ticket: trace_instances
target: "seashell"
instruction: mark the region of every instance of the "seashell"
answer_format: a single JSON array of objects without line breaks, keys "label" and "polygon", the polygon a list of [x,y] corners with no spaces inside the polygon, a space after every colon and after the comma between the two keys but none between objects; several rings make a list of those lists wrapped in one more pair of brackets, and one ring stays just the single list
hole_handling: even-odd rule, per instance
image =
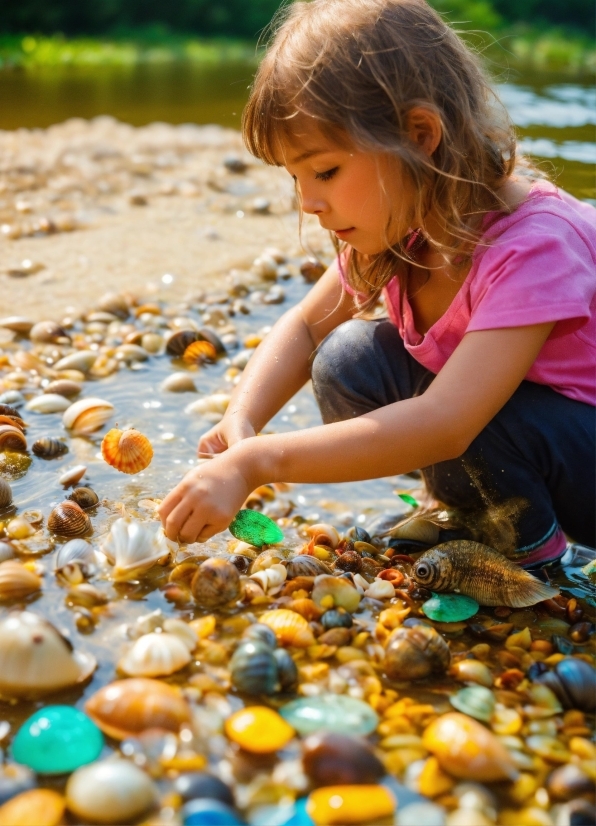
[{"label": "seashell", "polygon": [[87,511],[96,506],[99,501],[99,496],[90,488],[75,488],[68,498],[71,502],[75,502],[82,510]]},{"label": "seashell", "polygon": [[60,536],[70,537],[81,536],[91,530],[91,524],[88,516],[77,503],[66,500],[54,508],[47,520],[47,527],[51,532]]},{"label": "seashell", "polygon": [[63,341],[70,342],[70,337],[66,330],[55,322],[51,321],[43,321],[35,324],[31,329],[29,333],[29,338],[32,342],[39,343],[55,343]]},{"label": "seashell", "polygon": [[15,552],[13,547],[9,542],[0,541],[0,563],[15,557]]},{"label": "seashell", "polygon": [[0,510],[4,510],[10,507],[12,503],[13,499],[12,489],[9,483],[5,479],[0,478]]},{"label": "seashell", "polygon": [[174,782],[174,791],[181,797],[183,801],[193,801],[199,799],[215,800],[230,806],[234,806],[234,797],[232,791],[229,786],[217,777],[204,771],[192,771],[178,776]]},{"label": "seashell", "polygon": [[217,356],[222,356],[226,355],[226,348],[223,342],[217,334],[209,327],[202,327],[198,330],[202,340],[210,343],[215,349]]},{"label": "seashell", "polygon": [[0,406],[0,415],[9,416],[14,419],[20,420],[21,424],[19,425],[15,422],[10,422],[15,426],[25,427],[22,421],[22,417],[16,408],[12,406],[8,403],[2,403]]},{"label": "seashell", "polygon": [[21,335],[28,335],[35,323],[25,317],[15,316],[11,316],[0,319],[0,327],[3,327]]},{"label": "seashell", "polygon": [[550,688],[566,709],[575,708],[592,713],[596,707],[596,670],[586,662],[574,657],[566,657],[556,664],[552,671],[547,671],[537,677],[535,681]]},{"label": "seashell", "polygon": [[302,742],[302,765],[305,773],[315,786],[331,786],[340,784],[353,785],[378,783],[385,774],[385,768],[374,752],[370,744],[363,739],[339,733],[323,731],[309,736]]},{"label": "seashell", "polygon": [[165,379],[160,386],[162,391],[179,393],[186,392],[196,392],[197,390],[195,383],[192,377],[189,373],[181,372],[175,372]]},{"label": "seashell", "polygon": [[383,579],[375,579],[365,591],[365,596],[372,599],[381,600],[392,599],[395,595],[395,589],[391,582]]},{"label": "seashell", "polygon": [[260,570],[264,570],[274,564],[278,564],[283,562],[289,558],[291,552],[287,549],[279,547],[272,547],[260,552],[256,558],[253,561],[250,568],[250,574],[255,573]]},{"label": "seashell", "polygon": [[463,713],[483,722],[489,723],[494,712],[496,703],[494,695],[488,688],[479,685],[475,685],[464,688],[449,697],[450,701],[454,708]]},{"label": "seashell", "polygon": [[413,540],[425,543],[429,545],[435,545],[439,540],[439,528],[431,521],[420,515],[414,515],[403,521],[386,533],[393,538]]},{"label": "seashell", "polygon": [[0,451],[14,451],[18,452],[27,450],[27,443],[26,438],[22,431],[17,427],[5,424],[0,424]]},{"label": "seashell", "polygon": [[426,748],[437,757],[441,767],[451,775],[462,779],[482,782],[490,782],[515,778],[518,774],[511,756],[499,740],[481,724],[467,716],[459,713],[448,713],[438,718],[427,727],[423,736],[423,742]]},{"label": "seashell", "polygon": [[54,394],[49,394],[43,393],[29,401],[25,406],[28,411],[40,414],[51,414],[59,412],[64,412],[72,403],[62,395]]},{"label": "seashell", "polygon": [[63,817],[65,809],[65,801],[62,795],[55,791],[48,789],[42,789],[34,788],[17,794],[0,807],[0,826],[29,826],[33,824],[37,826],[58,826],[64,822]]},{"label": "seashell", "polygon": [[227,560],[216,558],[205,560],[200,566],[191,582],[191,590],[194,598],[200,606],[209,608],[224,605],[239,598],[240,594],[240,576],[235,566]]},{"label": "seashell", "polygon": [[287,576],[286,568],[281,564],[275,564],[265,569],[252,574],[250,578],[258,582],[266,593],[273,595],[280,591]]},{"label": "seashell", "polygon": [[94,671],[97,664],[95,658],[87,653],[73,651],[70,645],[48,621],[29,611],[11,613],[0,621],[0,692],[8,696],[27,697],[55,691],[84,682]]},{"label": "seashell", "polygon": [[449,648],[446,642],[434,628],[420,624],[413,627],[398,627],[390,635],[387,640],[383,665],[385,672],[390,679],[399,680],[415,680],[424,678],[433,673],[443,673],[448,669],[451,657]]},{"label": "seashell", "polygon": [[451,668],[450,673],[460,682],[476,684],[488,688],[492,687],[493,683],[493,675],[489,668],[483,663],[476,659],[466,659],[456,662]]},{"label": "seashell", "polygon": [[259,641],[269,646],[273,651],[277,646],[277,638],[274,631],[268,626],[262,623],[258,622],[251,625],[243,632],[243,639],[246,640]]},{"label": "seashell", "polygon": [[115,356],[116,360],[127,364],[131,364],[135,362],[141,362],[146,361],[149,357],[148,352],[142,347],[138,345],[130,343],[126,343],[117,347],[115,351]]},{"label": "seashell", "polygon": [[209,362],[213,362],[217,359],[217,354],[214,346],[208,341],[199,340],[191,343],[184,351],[183,358],[187,364],[194,365],[200,364],[206,361]]},{"label": "seashell", "polygon": [[99,301],[97,305],[97,309],[102,312],[108,313],[122,320],[126,320],[130,313],[130,306],[127,300],[123,295],[112,293],[106,293]]},{"label": "seashell", "polygon": [[326,824],[369,823],[381,821],[385,823],[395,823],[394,815],[397,803],[393,793],[386,786],[378,784],[369,784],[365,785],[340,785],[326,786],[316,789],[309,794],[307,805],[307,811],[315,824]]},{"label": "seashell", "polygon": [[69,449],[67,444],[61,440],[49,437],[42,437],[34,442],[31,449],[34,454],[40,458],[50,459],[62,456],[68,453]]},{"label": "seashell", "polygon": [[316,523],[316,524],[308,526],[305,531],[314,541],[314,545],[327,545],[333,549],[337,548],[340,541],[340,537],[336,529],[332,526],[326,523]]},{"label": "seashell", "polygon": [[294,736],[294,730],[277,712],[264,706],[253,706],[237,711],[227,718],[224,728],[226,736],[241,748],[254,754],[270,754],[286,746]]},{"label": "seashell", "polygon": [[342,572],[360,573],[362,570],[363,560],[359,553],[354,550],[348,550],[343,551],[336,559],[332,569]]},{"label": "seashell", "polygon": [[7,406],[11,406],[15,413],[17,412],[15,408],[22,406],[25,402],[25,399],[21,392],[17,390],[8,390],[0,395],[0,410]]},{"label": "seashell", "polygon": [[104,437],[101,446],[102,456],[107,463],[123,473],[134,474],[144,470],[150,463],[153,457],[153,449],[148,438],[135,429],[120,430],[115,428],[109,431]]},{"label": "seashell", "polygon": [[306,648],[315,643],[314,635],[306,619],[296,612],[286,609],[277,609],[266,612],[258,618],[260,622],[268,626],[275,632],[279,644],[302,648]]},{"label": "seashell", "polygon": [[83,388],[80,382],[62,378],[63,379],[57,379],[49,383],[44,389],[44,394],[56,394],[68,398],[77,397]]},{"label": "seashell", "polygon": [[313,283],[319,280],[319,279],[324,273],[326,269],[325,264],[314,258],[306,258],[300,266],[300,272],[307,283]]},{"label": "seashell", "polygon": [[181,330],[173,333],[169,336],[166,342],[166,351],[167,355],[176,357],[183,356],[187,348],[193,343],[202,339],[202,335],[195,330]]},{"label": "seashell", "polygon": [[550,774],[546,785],[550,796],[556,800],[569,800],[586,795],[594,795],[594,780],[585,773],[579,766],[570,763],[559,767]]},{"label": "seashell", "polygon": [[97,351],[89,350],[81,350],[72,353],[59,360],[53,366],[56,371],[77,370],[85,374],[94,366],[99,354]]},{"label": "seashell", "polygon": [[198,640],[197,634],[193,628],[185,622],[179,619],[173,618],[164,619],[163,626],[163,630],[179,638],[186,646],[191,653],[195,650]]},{"label": "seashell", "polygon": [[0,601],[21,599],[40,590],[42,585],[41,579],[21,563],[14,560],[8,560],[0,563]]},{"label": "seashell", "polygon": [[66,487],[76,484],[80,481],[87,471],[87,467],[83,465],[77,465],[71,468],[70,468],[63,474],[59,478],[59,483]]},{"label": "seashell", "polygon": [[190,413],[202,415],[209,414],[217,414],[223,416],[229,404],[231,396],[225,393],[216,393],[197,400],[188,405],[185,409],[185,413]]},{"label": "seashell", "polygon": [[6,527],[6,532],[11,539],[20,540],[33,535],[35,530],[28,521],[21,516],[18,516],[10,520]]},{"label": "seashell", "polygon": [[181,669],[191,661],[191,654],[187,645],[177,636],[167,632],[158,633],[154,632],[142,636],[136,640],[129,651],[119,661],[118,668],[128,676],[137,677],[148,677],[167,676]]},{"label": "seashell", "polygon": [[108,420],[112,416],[113,405],[106,401],[98,398],[87,398],[76,402],[69,407],[65,412],[63,418],[63,423],[66,428],[75,432],[83,435],[91,433],[101,428]]},{"label": "seashell", "polygon": [[278,689],[278,667],[272,648],[264,642],[255,639],[243,641],[236,649],[229,663],[232,683],[237,690],[249,695],[272,694]]},{"label": "seashell", "polygon": [[177,688],[160,681],[146,678],[134,678],[113,682],[99,689],[85,704],[85,711],[103,732],[114,739],[121,740],[135,736],[147,729],[159,728],[177,733],[181,726],[191,722],[191,709]]},{"label": "seashell", "polygon": [[317,576],[323,574],[331,574],[331,569],[322,561],[313,556],[303,554],[299,554],[290,560],[282,562],[286,567],[288,579],[291,579],[300,576]]},{"label": "seashell", "polygon": [[337,607],[343,608],[352,613],[358,608],[361,598],[361,594],[355,587],[350,580],[343,577],[336,577],[329,575],[320,575],[315,578],[312,596],[313,601],[321,608],[326,609]]},{"label": "seashell", "polygon": [[130,761],[118,758],[92,763],[77,769],[69,778],[66,787],[66,800],[68,809],[73,812],[83,823],[122,824],[138,818],[154,806],[157,801],[157,790],[147,774]]},{"label": "seashell", "polygon": [[282,648],[273,651],[273,655],[276,661],[278,670],[279,689],[283,692],[295,691],[299,681],[299,676],[297,666],[289,652]]},{"label": "seashell", "polygon": [[75,563],[83,567],[94,567],[97,563],[97,558],[96,553],[92,545],[84,539],[77,538],[71,540],[63,545],[58,551],[54,559],[54,570],[59,571],[67,566]]},{"label": "seashell", "polygon": [[112,577],[117,580],[129,580],[158,563],[164,563],[175,549],[175,545],[166,538],[161,527],[158,523],[142,523],[127,517],[118,519],[113,523],[109,533],[101,545],[102,550],[113,565]]},{"label": "seashell", "polygon": [[17,429],[24,433],[27,426],[22,419],[15,416],[0,414],[0,425],[7,425]]}]

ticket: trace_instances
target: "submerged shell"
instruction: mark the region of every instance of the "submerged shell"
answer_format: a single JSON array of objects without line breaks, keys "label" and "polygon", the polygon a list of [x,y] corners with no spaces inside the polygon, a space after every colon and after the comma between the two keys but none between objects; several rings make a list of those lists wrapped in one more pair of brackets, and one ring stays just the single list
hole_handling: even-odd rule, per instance
[{"label": "submerged shell", "polygon": [[216,393],[198,400],[186,406],[185,412],[201,415],[210,414],[217,414],[223,416],[229,404],[231,396],[225,393]]},{"label": "submerged shell", "polygon": [[68,499],[76,503],[83,510],[89,510],[93,508],[98,504],[99,500],[97,493],[90,488],[82,486],[84,487],[76,487],[68,497]]},{"label": "submerged shell", "polygon": [[211,608],[224,605],[240,597],[240,576],[236,567],[228,561],[220,558],[207,559],[200,565],[191,582],[191,590],[194,597],[199,606]]},{"label": "submerged shell", "polygon": [[133,677],[148,677],[167,676],[181,669],[191,661],[191,654],[187,645],[175,634],[161,632],[145,634],[135,641],[131,648],[118,663],[118,668],[127,675]]},{"label": "submerged shell", "polygon": [[291,579],[300,576],[318,576],[324,574],[331,574],[331,569],[322,561],[313,556],[304,554],[300,554],[293,558],[283,563],[286,566],[288,578]]},{"label": "submerged shell", "polygon": [[145,678],[135,678],[116,681],[99,689],[85,704],[85,711],[102,731],[110,737],[120,740],[135,736],[147,729],[163,729],[177,733],[182,725],[189,723],[191,719],[190,707],[177,688],[157,680]]},{"label": "submerged shell", "polygon": [[80,481],[87,471],[87,467],[84,465],[76,465],[69,469],[59,477],[59,483],[67,487]]},{"label": "submerged shell", "polygon": [[114,408],[112,404],[102,399],[91,397],[78,401],[71,405],[65,412],[63,418],[63,423],[66,428],[80,434],[84,435],[94,432],[102,427],[108,420],[111,416]]},{"label": "submerged shell", "polygon": [[99,355],[97,351],[87,350],[81,350],[70,354],[56,362],[53,368],[57,371],[76,370],[82,373],[87,373],[95,363]]},{"label": "submerged shell", "polygon": [[114,567],[111,574],[115,580],[129,580],[161,561],[165,563],[175,548],[175,544],[169,541],[165,536],[160,524],[141,522],[127,517],[118,519],[113,523],[109,533],[102,543],[101,548]]},{"label": "submerged shell", "polygon": [[62,456],[68,453],[69,449],[67,444],[61,440],[49,437],[42,437],[34,442],[31,449],[34,454],[40,458],[50,459]]},{"label": "submerged shell", "polygon": [[288,609],[276,609],[265,613],[259,617],[259,621],[269,627],[275,632],[278,642],[283,645],[306,648],[315,643],[315,639],[312,631],[306,619],[299,614]]},{"label": "submerged shell", "polygon": [[189,373],[183,372],[176,372],[167,377],[160,386],[163,391],[180,393],[185,392],[196,392],[197,390],[193,377]]},{"label": "submerged shell", "polygon": [[422,554],[412,568],[412,577],[420,585],[436,592],[457,591],[477,601],[480,605],[494,606],[527,607],[557,595],[559,590],[543,583],[493,549],[479,543],[467,540],[446,542]]},{"label": "submerged shell", "polygon": [[0,621],[0,693],[12,696],[32,696],[62,689],[85,681],[95,669],[97,663],[94,657],[88,653],[74,652],[70,645],[50,623],[32,612],[24,611],[12,613]]},{"label": "submerged shell", "polygon": [[96,552],[91,544],[85,540],[80,538],[76,538],[71,540],[63,545],[58,551],[54,559],[54,570],[58,571],[69,565],[76,563],[83,566],[94,566],[97,562]]},{"label": "submerged shell", "polygon": [[12,489],[9,483],[5,479],[0,478],[0,510],[6,509],[11,505],[13,498]]},{"label": "submerged shell", "polygon": [[319,575],[315,580],[312,595],[313,600],[320,608],[327,609],[336,607],[343,608],[352,613],[358,608],[361,598],[361,594],[355,587],[350,580],[342,577],[337,577],[329,575]]},{"label": "submerged shell", "polygon": [[89,518],[79,505],[73,502],[67,500],[55,507],[48,518],[47,524],[48,528],[51,532],[61,536],[70,537],[82,536],[91,530],[91,524]]},{"label": "submerged shell", "polygon": [[171,356],[182,356],[185,352],[189,345],[201,339],[202,337],[196,330],[181,330],[171,334],[167,340],[166,345],[166,353]]},{"label": "submerged shell", "polygon": [[424,625],[417,625],[413,627],[399,627],[393,631],[387,640],[383,666],[390,679],[401,680],[413,680],[422,679],[433,673],[444,673],[449,667],[451,656],[449,647],[445,641],[435,629]]},{"label": "submerged shell", "polygon": [[28,401],[26,405],[26,409],[31,412],[42,414],[51,414],[65,411],[71,406],[71,402],[62,395],[49,393],[44,393]]},{"label": "submerged shell", "polygon": [[89,764],[78,769],[69,777],[66,789],[67,807],[84,823],[98,822],[102,824],[122,824],[138,818],[152,807],[157,800],[157,790],[149,776],[132,762],[119,758],[111,758],[106,760]]},{"label": "submerged shell", "polygon": [[27,440],[21,429],[10,425],[2,424],[0,427],[0,451],[25,451],[27,448]]},{"label": "submerged shell", "polygon": [[0,563],[0,601],[17,599],[21,599],[40,590],[42,586],[42,579],[23,565],[15,560],[8,560]]},{"label": "submerged shell", "polygon": [[107,463],[123,473],[134,474],[144,470],[150,463],[153,457],[153,449],[148,438],[135,429],[120,430],[115,428],[109,431],[104,437],[101,446],[102,456]]}]

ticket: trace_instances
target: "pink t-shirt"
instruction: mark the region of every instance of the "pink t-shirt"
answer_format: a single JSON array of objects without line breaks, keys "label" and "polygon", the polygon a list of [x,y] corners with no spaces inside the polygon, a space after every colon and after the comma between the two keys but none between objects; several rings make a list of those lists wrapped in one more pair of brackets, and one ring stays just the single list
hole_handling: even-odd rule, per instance
[{"label": "pink t-shirt", "polygon": [[412,311],[406,295],[401,296],[398,278],[391,280],[384,291],[390,318],[398,328],[406,348],[416,360],[432,372],[438,373],[467,332],[530,325],[552,321],[557,322],[525,379],[546,385],[571,398],[596,406],[596,210],[546,182],[539,182],[533,186],[525,202],[510,215],[494,212],[485,216],[483,241],[475,248],[469,273],[445,314],[423,336],[416,331]]}]

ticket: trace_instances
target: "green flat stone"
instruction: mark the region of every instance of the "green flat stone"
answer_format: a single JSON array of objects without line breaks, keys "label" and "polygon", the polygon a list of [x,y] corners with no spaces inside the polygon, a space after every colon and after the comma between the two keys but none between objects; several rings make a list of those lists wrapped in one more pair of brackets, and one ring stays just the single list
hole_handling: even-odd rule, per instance
[{"label": "green flat stone", "polygon": [[469,618],[473,616],[478,612],[479,604],[470,597],[459,594],[438,594],[433,592],[433,597],[424,603],[421,607],[423,612],[429,619],[440,622],[458,622]]},{"label": "green flat stone", "polygon": [[283,533],[276,523],[261,512],[249,509],[243,509],[238,512],[229,527],[229,530],[235,538],[258,547],[280,543],[284,538]]},{"label": "green flat stone", "polygon": [[11,749],[13,760],[27,766],[39,774],[59,774],[72,772],[79,767],[94,761],[99,755],[103,747],[104,739],[100,729],[82,712],[69,706],[58,705],[45,707],[27,719],[15,736]]},{"label": "green flat stone", "polygon": [[474,685],[462,689],[450,697],[451,705],[457,710],[482,722],[490,722],[492,716],[495,708],[495,698],[491,690],[485,687],[478,685]]},{"label": "green flat stone", "polygon": [[284,719],[303,736],[320,731],[329,731],[337,733],[360,735],[367,735],[375,730],[379,722],[378,714],[366,703],[346,695],[338,695],[329,693],[300,699],[286,704],[279,712]]},{"label": "green flat stone", "polygon": [[398,495],[401,500],[415,508],[417,508],[419,505],[418,501],[414,497],[409,494],[405,493],[399,493]]}]

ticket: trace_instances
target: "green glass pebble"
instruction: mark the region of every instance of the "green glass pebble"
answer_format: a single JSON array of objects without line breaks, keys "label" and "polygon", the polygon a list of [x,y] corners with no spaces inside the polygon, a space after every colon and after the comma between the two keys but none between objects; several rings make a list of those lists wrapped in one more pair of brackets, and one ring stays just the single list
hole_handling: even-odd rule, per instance
[{"label": "green glass pebble", "polygon": [[234,537],[257,547],[261,547],[267,545],[277,544],[283,540],[284,536],[281,530],[275,522],[261,512],[249,509],[243,509],[238,512],[229,527],[229,530]]},{"label": "green glass pebble", "polygon": [[492,716],[495,708],[495,698],[491,690],[481,685],[467,686],[450,697],[450,701],[455,709],[482,722],[490,722]]},{"label": "green glass pebble", "polygon": [[421,607],[424,614],[430,619],[435,621],[448,623],[461,621],[469,618],[475,615],[479,609],[479,604],[474,600],[467,596],[459,594],[438,594],[433,592],[433,597],[424,603]]},{"label": "green glass pebble", "polygon": [[398,495],[401,500],[415,508],[419,507],[419,504],[416,499],[412,496],[406,493],[399,493]]},{"label": "green glass pebble", "polygon": [[11,750],[14,761],[29,767],[39,774],[56,774],[69,773],[80,767],[97,759],[103,747],[104,739],[100,729],[82,712],[69,706],[57,705],[45,707],[28,718],[17,733],[13,741]]},{"label": "green glass pebble", "polygon": [[289,703],[280,710],[281,716],[296,730],[302,735],[306,735],[320,731],[328,731],[337,733],[359,735],[367,735],[375,730],[379,722],[378,714],[366,703],[346,695],[325,694],[304,698]]}]

